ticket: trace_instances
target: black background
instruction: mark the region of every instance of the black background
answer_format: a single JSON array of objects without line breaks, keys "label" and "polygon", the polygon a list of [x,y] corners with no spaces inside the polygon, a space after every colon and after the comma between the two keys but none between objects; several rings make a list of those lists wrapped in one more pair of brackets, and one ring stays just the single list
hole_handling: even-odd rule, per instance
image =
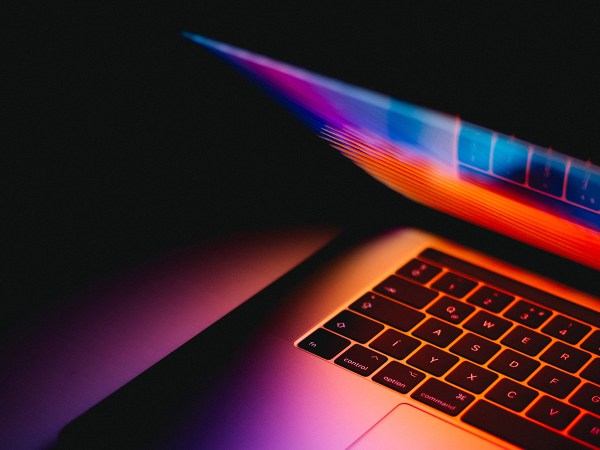
[{"label": "black background", "polygon": [[237,231],[302,224],[337,224],[348,227],[391,223],[408,218],[417,225],[440,218],[407,202],[355,168],[231,68],[179,35],[184,30],[195,32],[428,107],[539,144],[598,161],[600,106],[598,102],[600,9],[595,2],[570,2],[556,8],[544,2],[500,2],[497,6],[451,2],[250,2],[238,5],[231,2],[183,1],[46,3],[22,3],[8,14],[7,52],[1,71],[7,76],[3,105],[8,117],[2,127],[5,214],[6,270],[1,315],[5,334],[30,326],[81,290],[166,254]]}]

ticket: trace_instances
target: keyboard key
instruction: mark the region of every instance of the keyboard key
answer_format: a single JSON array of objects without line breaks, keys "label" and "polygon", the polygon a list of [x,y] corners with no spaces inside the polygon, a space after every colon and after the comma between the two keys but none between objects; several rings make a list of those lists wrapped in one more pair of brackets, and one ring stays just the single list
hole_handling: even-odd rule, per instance
[{"label": "keyboard key", "polygon": [[536,391],[513,381],[509,379],[501,379],[492,389],[485,394],[486,398],[500,404],[517,412],[521,411],[532,402],[538,394]]},{"label": "keyboard key", "polygon": [[600,384],[600,358],[595,358],[581,373],[582,377],[595,383]]},{"label": "keyboard key", "polygon": [[386,357],[367,348],[357,344],[355,344],[333,361],[337,364],[363,376],[368,376],[371,374],[383,364],[387,361]]},{"label": "keyboard key", "polygon": [[475,167],[484,171],[488,171],[490,166],[491,146],[491,142],[492,134],[486,130],[480,129],[468,124],[463,124],[460,131],[458,143],[458,158],[460,162]]},{"label": "keyboard key", "polygon": [[432,285],[433,288],[441,291],[454,297],[459,298],[463,297],[474,288],[478,285],[476,282],[460,276],[451,272],[448,272],[441,277],[435,282]]},{"label": "keyboard key", "polygon": [[464,326],[468,329],[491,339],[497,339],[502,335],[512,326],[511,322],[484,311],[480,311],[467,321]]},{"label": "keyboard key", "polygon": [[372,321],[349,311],[343,311],[325,324],[325,328],[331,330],[362,343],[365,343],[378,333],[384,328],[381,324]]},{"label": "keyboard key", "polygon": [[509,332],[509,334],[502,339],[502,343],[514,349],[532,356],[536,355],[550,343],[551,339],[548,337],[540,334],[528,328],[519,325]]},{"label": "keyboard key", "polygon": [[561,342],[556,342],[539,357],[544,361],[569,372],[573,373],[580,369],[584,364],[586,362],[590,359],[591,355],[587,353]]},{"label": "keyboard key", "polygon": [[565,160],[556,156],[552,157],[548,154],[544,154],[537,151],[533,153],[530,164],[528,183],[531,187],[557,197],[561,197],[565,180]]},{"label": "keyboard key", "polygon": [[299,347],[325,359],[330,359],[339,353],[350,344],[349,340],[323,329],[317,329],[297,345]]},{"label": "keyboard key", "polygon": [[418,323],[425,318],[425,314],[391,300],[386,299],[376,294],[370,293],[364,296],[350,306],[351,309],[365,315],[399,329],[403,331],[407,331],[411,329]]},{"label": "keyboard key", "polygon": [[514,300],[513,296],[496,290],[487,286],[482,286],[467,299],[467,302],[477,305],[492,312],[500,312],[509,304]]},{"label": "keyboard key", "polygon": [[421,344],[420,341],[409,336],[403,334],[395,330],[388,329],[380,336],[373,341],[370,345],[370,347],[387,354],[397,359],[403,359]]},{"label": "keyboard key", "polygon": [[481,399],[473,405],[462,417],[463,421],[509,442],[521,448],[538,449],[587,449],[587,447],[532,421],[517,415]]},{"label": "keyboard key", "polygon": [[583,441],[600,448],[600,418],[587,414],[579,420],[569,432],[573,436]]},{"label": "keyboard key", "polygon": [[430,378],[413,393],[411,397],[423,403],[452,416],[457,416],[467,406],[474,400],[474,396],[469,393],[434,378]]},{"label": "keyboard key", "polygon": [[525,182],[527,163],[529,150],[528,146],[517,141],[504,136],[499,136],[494,146],[492,164],[492,170],[497,175],[521,184]]},{"label": "keyboard key", "polygon": [[596,211],[600,211],[600,173],[590,167],[579,167],[572,165],[569,171],[567,185],[566,194],[567,200]]},{"label": "keyboard key", "polygon": [[429,281],[441,272],[441,268],[417,259],[413,259],[397,271],[398,274],[413,281],[415,281],[423,284]]},{"label": "keyboard key", "polygon": [[411,365],[421,369],[435,376],[442,376],[460,359],[455,356],[447,353],[442,350],[430,345],[425,345],[409,358],[407,362]]},{"label": "keyboard key", "polygon": [[600,356],[600,330],[596,330],[596,331],[592,333],[589,337],[585,339],[581,346],[584,349],[592,352]]},{"label": "keyboard key", "polygon": [[462,332],[462,330],[458,328],[434,318],[430,318],[413,331],[413,335],[414,335],[440,347],[445,347],[457,338]]},{"label": "keyboard key", "polygon": [[578,342],[591,330],[590,326],[580,323],[561,315],[554,317],[542,330],[543,332],[569,343],[574,344]]},{"label": "keyboard key", "polygon": [[533,405],[531,409],[526,412],[526,415],[547,425],[558,430],[562,430],[565,428],[576,418],[580,411],[578,409],[574,408],[548,396],[543,396]]},{"label": "keyboard key", "polygon": [[520,300],[505,313],[504,316],[509,318],[532,328],[537,328],[551,315],[551,311],[528,302]]},{"label": "keyboard key", "polygon": [[498,375],[484,368],[467,361],[464,361],[446,376],[446,380],[451,382],[474,393],[481,393],[498,378]]},{"label": "keyboard key", "polygon": [[571,393],[576,386],[580,383],[579,379],[575,377],[550,366],[544,366],[541,370],[534,375],[528,383],[531,386],[550,394],[560,398],[564,398]]},{"label": "keyboard key", "polygon": [[590,383],[586,383],[580,387],[570,399],[569,401],[574,404],[583,408],[597,415],[600,415],[600,387],[596,385]]},{"label": "keyboard key", "polygon": [[535,360],[509,349],[508,349],[499,354],[489,365],[490,368],[517,380],[522,381],[528,377],[541,364]]},{"label": "keyboard key", "polygon": [[372,379],[377,382],[401,393],[407,393],[425,378],[425,374],[396,361],[392,361],[378,372]]},{"label": "keyboard key", "polygon": [[475,308],[462,302],[446,296],[444,296],[434,303],[427,311],[431,314],[441,318],[449,322],[456,324],[461,322],[475,310]]},{"label": "keyboard key", "polygon": [[449,350],[479,364],[485,364],[493,355],[499,351],[501,347],[497,344],[474,334],[468,333],[453,345]]},{"label": "keyboard key", "polygon": [[417,308],[422,308],[431,302],[435,298],[439,295],[437,292],[404,279],[397,276],[392,275],[374,289],[377,292]]}]

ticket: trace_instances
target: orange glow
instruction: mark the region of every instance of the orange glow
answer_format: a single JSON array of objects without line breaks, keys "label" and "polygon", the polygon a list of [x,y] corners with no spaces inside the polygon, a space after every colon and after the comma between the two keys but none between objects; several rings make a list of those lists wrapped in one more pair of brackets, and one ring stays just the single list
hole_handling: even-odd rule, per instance
[{"label": "orange glow", "polygon": [[596,231],[474,184],[466,183],[445,168],[432,163],[428,160],[415,157],[414,152],[373,137],[371,143],[347,130],[342,131],[329,128],[323,130],[323,137],[335,148],[351,159],[359,166],[381,182],[411,199],[452,215],[558,254],[568,254],[578,262],[600,269],[600,235]]}]

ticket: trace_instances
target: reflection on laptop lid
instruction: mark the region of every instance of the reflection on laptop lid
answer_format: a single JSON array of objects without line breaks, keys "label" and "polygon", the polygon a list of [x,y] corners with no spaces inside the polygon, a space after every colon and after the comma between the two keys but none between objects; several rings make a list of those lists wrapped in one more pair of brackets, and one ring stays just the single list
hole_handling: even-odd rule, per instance
[{"label": "reflection on laptop lid", "polygon": [[374,177],[405,196],[431,207],[596,268],[600,268],[600,206],[600,167],[462,121],[458,118],[425,109],[331,79],[196,35],[186,34],[191,40],[204,46],[240,69],[295,112],[322,137]]},{"label": "reflection on laptop lid", "polygon": [[[60,443],[66,447],[265,448],[600,448],[600,299],[422,231],[400,228],[357,242],[334,244],[237,309],[68,426]],[[185,34],[246,73],[296,113],[325,140],[385,185],[423,204],[581,263],[600,270],[600,170],[594,165],[450,117],[333,80],[201,36]]]}]

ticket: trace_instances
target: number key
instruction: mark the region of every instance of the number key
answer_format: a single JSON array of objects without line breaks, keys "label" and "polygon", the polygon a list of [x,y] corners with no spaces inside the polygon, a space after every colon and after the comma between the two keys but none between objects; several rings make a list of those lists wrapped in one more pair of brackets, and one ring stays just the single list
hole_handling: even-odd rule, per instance
[{"label": "number key", "polygon": [[432,286],[433,288],[458,298],[463,297],[475,287],[477,286],[477,283],[471,280],[462,277],[449,271],[436,281]]},{"label": "number key", "polygon": [[525,301],[521,300],[509,309],[504,316],[533,328],[537,328],[551,315],[551,311]]},{"label": "number key", "polygon": [[467,300],[467,302],[474,304],[493,312],[499,312],[505,308],[508,304],[514,300],[514,297],[508,294],[498,291],[487,286],[483,286],[472,294]]},{"label": "number key", "polygon": [[590,331],[591,327],[575,321],[560,315],[553,318],[542,330],[543,332],[562,340],[575,345],[578,342]]},{"label": "number key", "polygon": [[404,276],[404,277],[420,283],[426,283],[442,271],[440,268],[425,262],[421,261],[417,259],[414,259],[408,263],[398,270],[397,274]]}]

